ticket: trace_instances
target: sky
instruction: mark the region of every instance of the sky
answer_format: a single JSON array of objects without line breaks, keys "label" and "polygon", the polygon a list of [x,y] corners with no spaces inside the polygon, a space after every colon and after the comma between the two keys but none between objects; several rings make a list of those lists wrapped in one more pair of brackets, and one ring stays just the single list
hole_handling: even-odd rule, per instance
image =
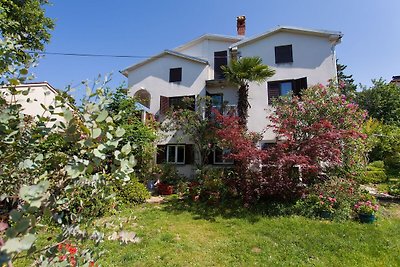
[{"label": "sky", "polygon": [[348,66],[344,74],[352,74],[356,84],[371,86],[371,79],[382,78],[388,81],[395,75],[400,75],[400,0],[394,0],[274,0],[153,0],[117,0],[113,1],[97,0],[51,0],[52,4],[46,7],[46,15],[55,20],[55,26],[50,43],[46,46],[45,51],[51,53],[65,53],[98,54],[133,56],[133,58],[63,56],[55,55],[47,55],[39,61],[39,65],[31,70],[36,76],[34,82],[47,81],[56,88],[63,89],[69,85],[77,89],[73,95],[79,99],[83,93],[82,81],[93,82],[100,74],[102,78],[111,74],[110,88],[114,88],[128,81],[119,71],[150,56],[155,55],[166,49],[172,49],[206,33],[236,35],[236,16],[246,15],[246,37],[250,37],[267,31],[277,26],[291,26],[307,28],[340,31],[345,35],[336,49],[339,62]]}]

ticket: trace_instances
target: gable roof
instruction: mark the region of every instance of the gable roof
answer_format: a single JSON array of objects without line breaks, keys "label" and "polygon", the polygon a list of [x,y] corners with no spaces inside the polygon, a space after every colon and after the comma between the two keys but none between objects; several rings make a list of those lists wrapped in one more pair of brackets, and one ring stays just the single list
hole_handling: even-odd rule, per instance
[{"label": "gable roof", "polygon": [[172,50],[180,52],[205,40],[211,40],[229,42],[234,43],[239,41],[244,38],[242,37],[244,36],[232,36],[216,34],[205,34],[201,36],[182,45]]},{"label": "gable roof", "polygon": [[230,48],[242,46],[246,45],[267,37],[277,33],[280,32],[285,32],[302,34],[311,35],[329,38],[329,39],[335,43],[339,43],[343,35],[340,31],[333,31],[321,30],[301,28],[297,27],[285,26],[278,26],[278,27],[258,35],[248,38],[246,38],[242,40],[231,45]]},{"label": "gable roof", "polygon": [[120,71],[123,75],[127,77],[129,71],[131,71],[151,62],[166,55],[169,55],[181,58],[195,62],[202,64],[208,64],[208,61],[207,61],[203,59],[187,55],[176,51],[168,50],[164,50],[164,51],[143,61],[130,66],[121,71]]}]

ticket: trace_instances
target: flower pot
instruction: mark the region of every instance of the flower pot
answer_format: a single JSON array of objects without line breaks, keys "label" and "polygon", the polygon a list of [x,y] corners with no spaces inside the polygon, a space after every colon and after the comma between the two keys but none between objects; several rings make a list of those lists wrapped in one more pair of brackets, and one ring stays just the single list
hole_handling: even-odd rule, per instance
[{"label": "flower pot", "polygon": [[161,195],[169,195],[173,194],[174,189],[175,188],[171,185],[160,183],[157,185],[158,193]]},{"label": "flower pot", "polygon": [[320,215],[321,218],[326,219],[331,219],[332,217],[332,213],[329,211],[321,211],[319,215]]},{"label": "flower pot", "polygon": [[375,220],[376,219],[374,214],[359,214],[359,219],[361,223],[373,223]]}]

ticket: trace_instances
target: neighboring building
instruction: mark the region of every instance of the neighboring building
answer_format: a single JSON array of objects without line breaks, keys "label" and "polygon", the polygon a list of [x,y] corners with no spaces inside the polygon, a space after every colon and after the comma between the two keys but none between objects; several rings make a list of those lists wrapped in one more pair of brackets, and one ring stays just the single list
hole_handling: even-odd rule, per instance
[{"label": "neighboring building", "polygon": [[[56,96],[59,95],[59,92],[47,82],[38,82],[36,83],[27,83],[16,86],[16,89],[22,93],[16,95],[12,95],[5,87],[1,88],[2,94],[5,98],[7,102],[17,103],[21,105],[23,114],[33,117],[40,115],[41,116],[54,118],[56,120],[48,125],[53,125],[55,121],[65,120],[56,114],[51,116],[50,112],[45,110],[42,105],[47,109],[51,107],[55,107],[56,101]],[[54,111],[58,113],[62,112],[62,109],[58,108]]]},{"label": "neighboring building", "polygon": [[395,85],[400,86],[400,75],[396,75],[398,76],[393,76],[391,82],[392,83],[397,84]]},{"label": "neighboring building", "polygon": [[[296,92],[311,85],[320,84],[327,84],[329,80],[337,80],[335,46],[341,42],[342,32],[317,30],[280,26],[274,29],[250,38],[245,38],[245,17],[240,15],[237,19],[237,36],[230,36],[211,34],[206,34],[172,50],[167,50],[144,61],[127,68],[121,72],[128,78],[128,87],[131,95],[141,96],[145,95],[150,112],[162,119],[164,112],[172,105],[178,103],[185,96],[211,96],[216,107],[227,101],[232,109],[237,105],[237,88],[227,83],[220,68],[234,58],[258,56],[262,58],[263,63],[275,70],[276,74],[263,84],[250,84],[249,101],[251,106],[249,110],[248,127],[249,131],[262,132],[269,123],[268,116],[272,111],[271,106],[271,99],[292,91]],[[159,144],[167,146],[162,157],[166,162],[175,163],[183,173],[190,174],[192,158],[187,151],[191,151],[190,140],[182,141],[170,136]],[[272,131],[265,131],[260,146],[264,147],[268,143],[274,143],[276,136]],[[221,158],[214,155],[214,164],[222,164],[226,162],[216,159]]]}]

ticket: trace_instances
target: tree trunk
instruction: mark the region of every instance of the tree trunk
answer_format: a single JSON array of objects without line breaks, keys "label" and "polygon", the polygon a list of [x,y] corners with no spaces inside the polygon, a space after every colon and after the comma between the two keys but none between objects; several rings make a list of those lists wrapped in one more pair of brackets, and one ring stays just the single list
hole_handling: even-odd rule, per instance
[{"label": "tree trunk", "polygon": [[248,100],[248,84],[244,84],[239,87],[238,96],[238,102],[237,109],[238,107],[239,124],[245,129],[247,129],[248,108],[250,106]]}]

